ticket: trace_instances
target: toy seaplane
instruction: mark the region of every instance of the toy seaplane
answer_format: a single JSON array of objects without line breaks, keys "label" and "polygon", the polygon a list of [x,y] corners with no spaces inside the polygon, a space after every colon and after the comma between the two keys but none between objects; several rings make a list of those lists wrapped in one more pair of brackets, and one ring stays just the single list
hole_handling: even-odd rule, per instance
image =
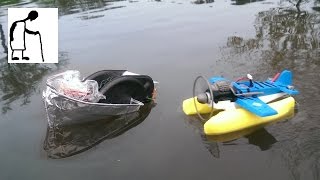
[{"label": "toy seaplane", "polygon": [[[280,73],[277,73],[272,79],[270,78],[265,81],[254,81],[250,74],[243,78],[240,78],[234,82],[232,82],[222,77],[214,77],[207,79],[202,76],[198,76],[194,82],[193,91],[193,98],[187,99],[183,101],[183,110],[186,115],[193,115],[197,114],[201,119],[206,121],[204,125],[204,132],[208,135],[221,135],[238,131],[244,130],[248,128],[258,127],[262,127],[268,124],[293,116],[294,112],[295,100],[291,96],[299,93],[292,84],[292,71],[285,70]],[[204,118],[203,114],[209,114],[208,118]]]}]

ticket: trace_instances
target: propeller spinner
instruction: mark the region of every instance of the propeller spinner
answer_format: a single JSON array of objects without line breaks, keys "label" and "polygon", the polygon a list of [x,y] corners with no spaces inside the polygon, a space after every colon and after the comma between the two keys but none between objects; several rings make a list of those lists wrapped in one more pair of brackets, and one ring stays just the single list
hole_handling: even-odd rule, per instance
[{"label": "propeller spinner", "polygon": [[202,104],[207,104],[211,101],[209,99],[211,98],[209,96],[211,95],[208,93],[201,93],[197,95],[197,101]]},{"label": "propeller spinner", "polygon": [[213,107],[213,103],[214,103],[213,98],[213,92],[210,84],[206,77],[202,76],[198,76],[195,80],[194,82],[193,89],[194,104],[197,114],[199,117],[201,119],[205,121],[206,121],[212,117],[213,113],[213,108],[212,109],[208,115],[208,116],[205,117],[199,113],[199,103],[202,104],[206,104],[209,106]]}]

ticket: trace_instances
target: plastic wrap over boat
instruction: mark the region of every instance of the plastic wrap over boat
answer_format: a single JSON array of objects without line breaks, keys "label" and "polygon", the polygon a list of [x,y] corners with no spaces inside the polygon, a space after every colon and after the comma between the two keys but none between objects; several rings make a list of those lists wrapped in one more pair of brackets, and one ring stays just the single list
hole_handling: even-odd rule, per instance
[{"label": "plastic wrap over boat", "polygon": [[62,73],[53,76],[47,79],[47,86],[61,94],[62,94],[68,97],[83,101],[90,102],[97,102],[101,99],[106,99],[106,96],[99,92],[99,86],[97,81],[93,80],[81,80],[80,73],[81,72],[73,70],[69,70]]},{"label": "plastic wrap over boat", "polygon": [[88,102],[73,98],[67,96],[63,94],[58,92],[53,85],[52,82],[54,82],[55,78],[61,77],[61,74],[48,78],[47,82],[47,86],[45,91],[43,91],[43,98],[45,105],[49,127],[57,127],[63,125],[74,124],[103,119],[107,116],[113,115],[120,115],[134,112],[139,110],[140,106],[145,105],[141,102],[133,99],[127,104],[110,104],[102,103]]}]

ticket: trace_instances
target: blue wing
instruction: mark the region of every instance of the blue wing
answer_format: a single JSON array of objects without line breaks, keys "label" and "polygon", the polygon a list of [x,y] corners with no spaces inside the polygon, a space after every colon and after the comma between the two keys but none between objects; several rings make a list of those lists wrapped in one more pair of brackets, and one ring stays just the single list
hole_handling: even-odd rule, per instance
[{"label": "blue wing", "polygon": [[265,103],[258,98],[252,97],[238,97],[236,101],[235,102],[243,108],[261,117],[271,116],[272,115],[276,115],[277,113],[278,112]]}]

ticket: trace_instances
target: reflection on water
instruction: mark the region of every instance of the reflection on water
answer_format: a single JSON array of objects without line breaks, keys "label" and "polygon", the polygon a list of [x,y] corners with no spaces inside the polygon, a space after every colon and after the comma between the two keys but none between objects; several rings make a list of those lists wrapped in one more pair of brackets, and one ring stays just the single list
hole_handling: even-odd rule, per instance
[{"label": "reflection on water", "polygon": [[[138,2],[140,1],[122,0],[65,0],[30,0],[32,1],[24,0],[7,0],[3,1],[0,1],[0,6],[6,7],[10,7],[12,4],[16,7],[22,7],[27,5],[31,6],[35,6],[41,8],[59,8],[59,16],[74,14],[79,14],[79,18],[83,20],[87,20],[96,18],[105,17],[104,11],[112,10],[125,7],[129,4],[125,4],[127,3],[117,4],[116,2],[126,1],[128,3]],[[232,0],[232,5],[241,5],[254,2],[262,1],[264,0]],[[193,4],[206,4],[213,3],[215,0],[192,0],[188,2],[190,2]],[[166,3],[166,2],[159,0],[153,0],[159,2]],[[185,1],[178,1],[179,4],[185,3]],[[2,16],[2,12],[0,12],[0,16]],[[7,9],[2,9],[5,11]]]},{"label": "reflection on water", "polygon": [[[3,53],[6,54],[8,53],[8,48],[6,44],[6,40],[2,24],[0,24],[0,34],[1,48],[3,49]],[[0,57],[1,59],[1,55]],[[2,55],[2,52],[1,53]]]},{"label": "reflection on water", "polygon": [[[274,144],[277,142],[276,138],[271,134],[264,128],[255,128],[251,131],[252,130],[247,130],[246,133],[250,133],[242,138],[247,139],[247,143],[255,146],[259,147],[260,150],[263,151],[269,150],[272,146]],[[229,135],[224,136],[222,135],[218,137],[219,136],[209,136],[201,135],[202,139],[205,146],[213,157],[218,158],[220,158],[220,153],[219,146],[224,146],[237,145],[237,139],[230,138]]]},{"label": "reflection on water", "polygon": [[270,149],[273,144],[277,142],[277,141],[274,136],[273,136],[264,128],[259,130],[258,130],[247,136],[245,137],[248,139],[248,143],[251,144],[255,145],[259,147],[261,151],[264,151]]},{"label": "reflection on water", "polygon": [[[286,129],[283,125],[276,134],[278,135],[277,141],[273,146],[273,151],[280,154],[284,160],[294,179],[319,179],[320,155],[320,149],[319,147],[320,137],[318,132],[320,127],[319,116],[320,109],[318,105],[319,103],[314,97],[319,94],[319,88],[320,48],[320,14],[314,6],[311,11],[306,11],[301,8],[277,8],[261,12],[258,14],[254,24],[256,32],[255,38],[247,39],[240,36],[232,36],[228,38],[227,45],[227,50],[230,55],[230,59],[236,58],[241,60],[245,59],[250,64],[256,63],[256,74],[265,74],[268,72],[275,72],[284,69],[289,69],[293,71],[295,84],[302,93],[296,98],[299,104],[299,111],[296,124],[286,124]],[[319,3],[316,0],[315,7]],[[256,143],[256,140],[250,142]],[[299,114],[304,114],[300,117]]]},{"label": "reflection on water", "polygon": [[20,106],[25,105],[30,103],[30,98],[33,94],[41,92],[39,85],[43,77],[55,71],[67,63],[67,57],[66,53],[59,52],[59,64],[52,65],[36,64],[7,64],[7,57],[0,59],[0,100],[2,104],[2,113],[6,113],[7,111],[12,110],[11,105],[15,102],[19,102]]},{"label": "reflection on water", "polygon": [[77,13],[82,12],[87,12],[83,14],[82,14],[80,18],[84,20],[102,17],[105,15],[101,14],[97,14],[104,11],[109,10],[125,7],[126,6],[111,6],[114,4],[111,2],[122,1],[120,0],[84,0],[80,1],[76,0],[56,0],[51,2],[53,3],[49,5],[51,6],[58,7],[59,9],[59,15],[65,15]]},{"label": "reflection on water", "polygon": [[319,0],[315,0],[314,2],[314,6],[311,8],[315,11],[320,12],[320,1]]},{"label": "reflection on water", "polygon": [[314,7],[312,8],[315,12],[316,11],[320,12],[320,7]]},{"label": "reflection on water", "polygon": [[[214,157],[218,158],[217,154],[218,150],[217,145],[219,141],[223,145],[230,145],[230,142],[233,142],[242,137],[247,139],[248,140],[248,144],[251,144],[257,146],[262,151],[264,151],[270,149],[273,144],[277,142],[277,141],[273,135],[271,134],[264,128],[258,127],[260,128],[255,128],[246,130],[241,132],[238,132],[232,135],[231,134],[216,136],[202,136],[202,138],[206,147],[209,151]],[[235,136],[239,136],[236,139]],[[238,135],[241,134],[242,136]]]},{"label": "reflection on water", "polygon": [[0,6],[14,5],[22,3],[21,2],[21,0],[1,0],[0,2]]},{"label": "reflection on water", "polygon": [[[15,7],[22,7],[26,6],[44,8],[59,8],[59,16],[74,14],[78,14],[80,19],[85,20],[93,19],[103,17],[105,16],[104,11],[112,10],[125,7],[129,4],[127,3],[139,2],[140,1],[124,0],[67,0],[7,0],[3,1],[0,1],[0,8],[3,7],[12,7],[12,5]],[[264,0],[232,0],[232,5],[241,5],[254,2],[262,1]],[[214,2],[214,0],[192,0],[188,2],[190,2],[193,4],[209,4]],[[0,10],[0,16],[6,15],[6,8],[4,9]],[[126,3],[118,4],[116,3],[122,1],[128,2]],[[159,2],[166,3],[165,1],[157,0],[153,0]],[[180,1],[177,3],[181,4],[185,3],[185,1]],[[2,14],[2,10],[3,10],[5,14]],[[173,0],[169,2],[174,2]]]},{"label": "reflection on water", "polygon": [[236,54],[247,53],[251,51],[259,50],[261,56],[261,60],[274,67],[281,66],[284,64],[291,66],[287,68],[298,68],[306,63],[319,64],[318,57],[319,57],[320,17],[318,13],[311,13],[304,11],[300,11],[293,9],[280,9],[276,8],[268,11],[261,12],[259,13],[255,22],[256,36],[255,38],[246,40],[241,37],[235,36],[230,37],[228,40],[227,46],[233,49],[232,53]]},{"label": "reflection on water", "polygon": [[38,82],[44,75],[48,73],[49,68],[35,64],[30,64],[26,65],[24,64],[20,64],[6,65],[6,57],[0,61],[4,61],[5,63],[1,63],[0,72],[0,85],[1,101],[3,102],[2,109],[2,113],[6,113],[8,110],[12,110],[11,103],[17,100],[21,101],[20,105],[25,105],[30,103],[30,96],[37,91],[37,86],[36,86]]},{"label": "reflection on water", "polygon": [[118,116],[110,116],[105,118],[105,119],[92,122],[66,126],[61,127],[57,128],[47,128],[47,132],[46,137],[44,144],[44,148],[50,158],[63,158],[71,156],[80,153],[89,149],[100,143],[106,139],[114,138],[122,134],[128,130],[136,126],[145,120],[151,111],[152,107],[156,104],[150,103],[141,107],[139,111],[132,113],[124,115]]},{"label": "reflection on water", "polygon": [[[233,145],[237,144],[237,140],[241,138],[243,138],[247,139],[248,143],[257,146],[262,151],[264,151],[270,149],[277,141],[273,135],[271,134],[262,126],[255,127],[242,130],[222,135],[211,135],[209,136],[204,134],[203,129],[203,124],[204,124],[199,118],[195,116],[191,116],[186,118],[187,123],[191,124],[200,135],[205,147],[209,151],[212,156],[216,158],[220,158],[220,151],[219,146],[229,145]],[[288,116],[292,118],[293,114]]]},{"label": "reflection on water", "polygon": [[[5,1],[0,1],[0,11],[0,16],[7,15],[6,7],[11,8],[12,6],[17,7],[24,7],[26,6],[42,8],[58,8],[59,10],[59,16],[62,16],[72,14],[79,14],[81,19],[85,20],[97,18],[102,17],[104,16],[103,12],[108,10],[119,9],[117,8],[127,7],[123,5],[115,5],[114,2],[124,1],[122,0],[79,0],[81,1],[75,0],[30,0],[32,1],[24,0],[7,0]],[[2,10],[1,8],[2,6],[3,8]],[[1,14],[4,13],[6,14]]]},{"label": "reflection on water", "polygon": [[230,0],[233,2],[232,5],[242,5],[250,3],[263,1],[265,0]]},{"label": "reflection on water", "polygon": [[192,2],[195,4],[205,4],[212,3],[215,1],[213,0],[197,0]]}]

